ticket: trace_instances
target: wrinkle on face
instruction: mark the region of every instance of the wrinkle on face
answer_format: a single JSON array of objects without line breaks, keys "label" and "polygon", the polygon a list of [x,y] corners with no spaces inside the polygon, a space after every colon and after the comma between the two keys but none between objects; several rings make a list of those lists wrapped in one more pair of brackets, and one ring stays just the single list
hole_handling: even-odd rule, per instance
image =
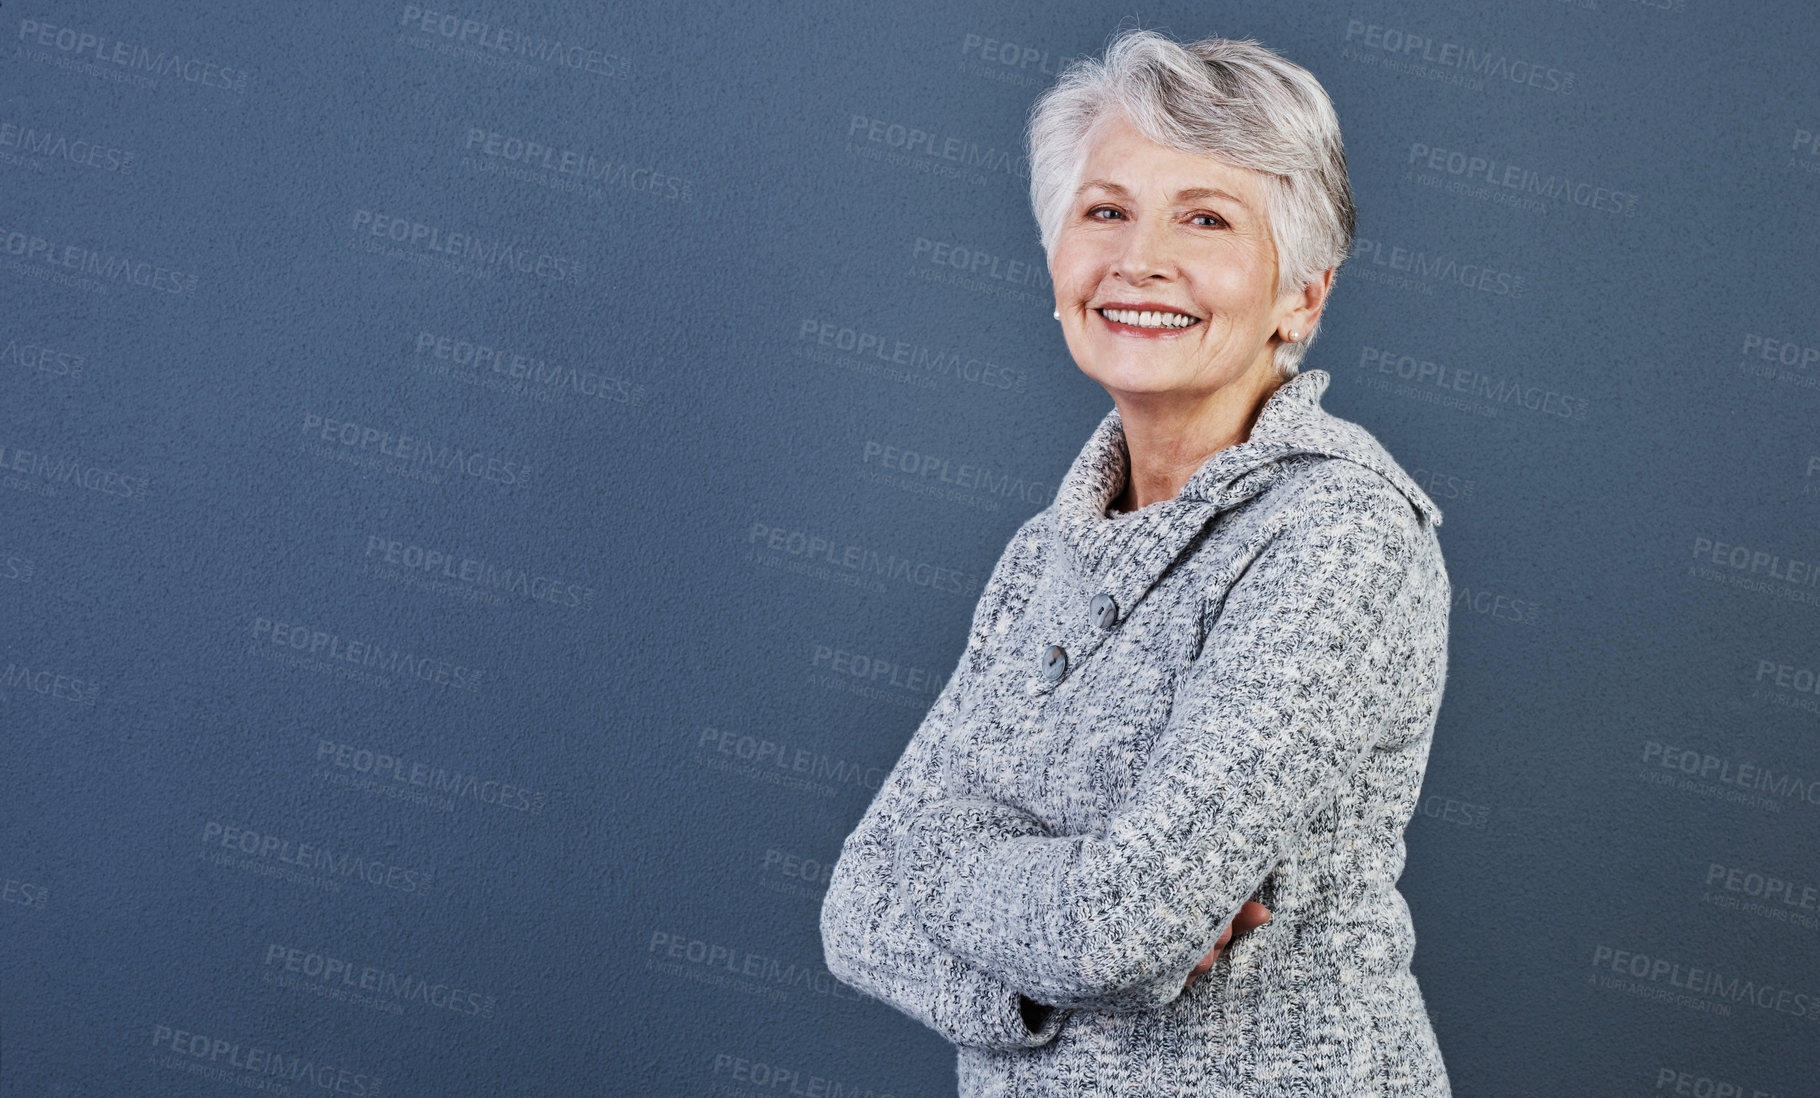
[{"label": "wrinkle on face", "polygon": [[[1257,172],[1153,143],[1116,110],[1101,120],[1091,133],[1079,185],[1056,243],[1051,266],[1066,339],[1080,368],[1114,394],[1205,396],[1270,362],[1270,341],[1276,326],[1278,258],[1266,211],[1265,179]],[[1113,332],[1094,309],[1118,301],[1156,302],[1201,318],[1202,322],[1162,340]]]}]

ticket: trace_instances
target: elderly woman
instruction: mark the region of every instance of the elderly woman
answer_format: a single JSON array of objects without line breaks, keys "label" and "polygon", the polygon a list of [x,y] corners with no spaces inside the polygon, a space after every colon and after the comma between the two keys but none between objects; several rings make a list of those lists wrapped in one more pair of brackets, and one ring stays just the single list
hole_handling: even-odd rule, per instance
[{"label": "elderly woman", "polygon": [[1367,430],[1321,409],[1328,373],[1297,369],[1355,231],[1337,117],[1312,75],[1254,42],[1212,39],[1183,46],[1148,31],[1119,36],[1102,59],[1076,62],[1034,106],[1030,128],[1031,193],[1069,352],[1114,403],[1069,469],[1052,504],[1019,527],[989,577],[958,666],[839,856],[821,916],[827,963],[835,976],[930,1026],[956,1044],[961,1095],[1448,1096],[1451,1087],[1411,966],[1415,935],[1398,879],[1444,685],[1450,588],[1435,531],[1441,512]]}]

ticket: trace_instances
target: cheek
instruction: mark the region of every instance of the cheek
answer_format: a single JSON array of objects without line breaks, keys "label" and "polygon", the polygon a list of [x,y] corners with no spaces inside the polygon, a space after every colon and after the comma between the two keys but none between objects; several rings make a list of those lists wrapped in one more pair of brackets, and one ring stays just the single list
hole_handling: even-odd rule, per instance
[{"label": "cheek", "polygon": [[1078,248],[1065,251],[1058,249],[1050,268],[1051,278],[1056,286],[1063,291],[1063,296],[1084,296],[1090,294],[1098,282],[1098,267],[1090,255]]},{"label": "cheek", "polygon": [[1275,299],[1274,287],[1271,283],[1273,272],[1267,268],[1251,264],[1224,264],[1208,270],[1199,281],[1203,289],[1204,302],[1213,310],[1231,314],[1264,313]]}]

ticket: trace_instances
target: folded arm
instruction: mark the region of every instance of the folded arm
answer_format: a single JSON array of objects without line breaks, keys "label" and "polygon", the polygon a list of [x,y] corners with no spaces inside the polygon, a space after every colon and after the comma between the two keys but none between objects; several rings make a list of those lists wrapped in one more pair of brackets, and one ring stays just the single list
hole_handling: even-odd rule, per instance
[{"label": "folded arm", "polygon": [[1127,804],[1094,834],[1057,837],[1015,831],[1031,824],[1020,811],[990,800],[956,799],[927,803],[897,842],[899,883],[928,939],[1014,984],[1036,999],[1060,1006],[1141,1009],[1164,1005],[1182,992],[1185,977],[1274,866],[1309,812],[1332,798],[1372,747],[1407,685],[1400,680],[1410,629],[1406,593],[1416,539],[1413,518],[1353,501],[1337,500],[1265,548],[1230,591],[1178,695],[1172,716]]},{"label": "folded arm", "polygon": [[[1000,617],[1011,612],[1031,577],[1022,575],[1032,527],[1028,523],[1009,542],[977,605],[966,653],[854,831],[845,839],[820,913],[825,959],[831,974],[936,1030],[957,1045],[1003,1049],[1033,1047],[1054,1039],[1064,1019],[1062,1012],[1041,1010],[1008,981],[932,942],[914,919],[894,880],[895,843],[922,808],[941,799],[938,750],[953,731],[961,685]],[[1005,838],[1036,833],[1033,822],[1023,819],[999,834]]]}]

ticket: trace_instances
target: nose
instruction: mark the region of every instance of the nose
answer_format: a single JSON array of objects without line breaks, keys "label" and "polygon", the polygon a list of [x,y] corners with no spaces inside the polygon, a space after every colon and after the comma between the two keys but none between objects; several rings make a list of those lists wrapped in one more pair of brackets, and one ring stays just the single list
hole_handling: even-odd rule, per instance
[{"label": "nose", "polygon": [[1174,235],[1166,218],[1148,217],[1133,219],[1123,236],[1123,246],[1115,265],[1116,272],[1128,283],[1136,285],[1154,276],[1165,276],[1174,272],[1176,263]]}]

